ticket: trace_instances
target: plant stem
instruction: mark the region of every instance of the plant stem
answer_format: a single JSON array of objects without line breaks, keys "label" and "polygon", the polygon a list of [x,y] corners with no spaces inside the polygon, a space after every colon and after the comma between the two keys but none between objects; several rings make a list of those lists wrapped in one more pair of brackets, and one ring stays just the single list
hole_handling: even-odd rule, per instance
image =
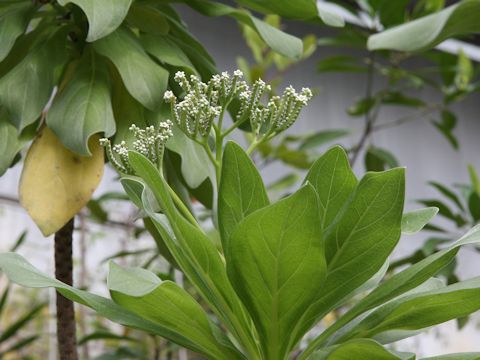
[{"label": "plant stem", "polygon": [[[57,291],[56,305],[57,309],[57,335],[59,360],[77,360],[78,358],[76,339],[76,326],[73,302],[66,298]],[[57,279],[69,285],[73,285],[73,270],[72,245],[74,222],[72,217],[60,230],[55,233],[54,242],[55,240],[55,275]]]}]

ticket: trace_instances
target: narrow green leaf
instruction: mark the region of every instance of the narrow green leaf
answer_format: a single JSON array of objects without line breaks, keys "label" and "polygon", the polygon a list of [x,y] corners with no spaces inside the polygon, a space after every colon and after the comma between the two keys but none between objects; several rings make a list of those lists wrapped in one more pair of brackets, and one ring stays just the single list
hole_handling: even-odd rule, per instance
[{"label": "narrow green leaf", "polygon": [[267,359],[283,359],[292,348],[292,330],[298,322],[302,314],[322,290],[322,285],[325,275],[325,262],[323,252],[322,230],[318,223],[318,203],[316,193],[311,185],[306,185],[294,194],[276,203],[259,210],[246,217],[237,227],[230,238],[227,262],[228,275],[238,294],[249,311],[256,326]]},{"label": "narrow green leaf", "polygon": [[451,200],[457,205],[460,210],[464,210],[464,207],[458,196],[451,190],[449,189],[445,186],[437,182],[432,181],[428,183],[438,190],[438,191]]},{"label": "narrow green leaf", "polygon": [[480,360],[480,352],[475,352],[477,353],[470,352],[472,353],[464,353],[450,354],[431,357],[419,359],[422,360]]},{"label": "narrow green leaf", "polygon": [[451,37],[472,33],[480,32],[480,24],[477,15],[480,10],[480,0],[464,0],[433,14],[414,20],[410,22],[371,36],[368,40],[368,46],[369,50],[388,49],[403,51],[418,51],[430,48]]},{"label": "narrow green leaf", "polygon": [[215,246],[199,227],[191,223],[180,214],[169,194],[168,185],[153,164],[141,154],[129,151],[129,160],[135,171],[142,179],[154,195],[164,214],[157,214],[151,210],[148,197],[142,197],[144,208],[150,216],[165,242],[168,248],[180,267],[208,304],[234,335],[238,339],[242,341],[242,345],[248,347],[249,353],[257,351],[250,331],[249,320],[228,279],[225,266]]},{"label": "narrow green leaf", "polygon": [[300,59],[303,53],[303,42],[298,38],[288,34],[251,15],[247,11],[234,8],[227,5],[206,0],[201,1],[197,0],[187,0],[186,3],[193,8],[204,15],[213,17],[224,16],[229,16],[233,17],[244,24],[249,26],[256,30],[259,35],[273,50],[286,57],[294,59]]},{"label": "narrow green leaf", "polygon": [[131,32],[125,28],[119,28],[108,36],[96,41],[93,45],[96,51],[111,60],[117,68],[126,87],[132,96],[150,110],[157,110],[163,102],[163,95],[167,87],[168,79],[168,71],[153,61],[144,50],[142,46]]},{"label": "narrow green leaf", "polygon": [[89,23],[89,27],[87,41],[93,42],[108,35],[116,30],[120,26],[127,15],[131,4],[133,0],[104,0],[100,1],[92,0],[58,0],[58,3],[63,6],[69,3],[73,3],[81,8],[87,17]]},{"label": "narrow green leaf", "polygon": [[345,343],[335,348],[330,352],[324,351],[328,354],[323,355],[319,353],[312,356],[312,360],[319,360],[323,359],[328,360],[349,360],[353,359],[358,360],[415,360],[415,354],[403,354],[395,353],[383,347],[382,345],[375,341],[370,339],[356,339]]},{"label": "narrow green leaf", "polygon": [[3,329],[0,338],[0,344],[8,340],[15,335],[24,327],[31,321],[35,318],[35,317],[45,306],[45,304],[41,304],[36,306],[25,314],[23,315],[17,320],[10,324],[7,328]]},{"label": "narrow green leaf", "polygon": [[402,218],[402,222],[401,227],[403,235],[404,234],[410,235],[415,234],[422,230],[425,225],[437,214],[439,209],[435,207],[429,207],[427,208],[419,209],[404,214]]},{"label": "narrow green leaf", "polygon": [[24,58],[5,75],[0,80],[0,103],[8,112],[9,119],[20,131],[37,120],[48,101],[55,85],[55,74],[58,67],[66,60],[66,28],[63,27],[53,32],[50,32],[43,41],[39,41],[28,53]]},{"label": "narrow green leaf", "polygon": [[466,220],[459,214],[454,214],[448,205],[447,205],[442,201],[434,199],[424,199],[416,201],[421,204],[422,204],[427,207],[437,207],[439,210],[438,214],[455,222],[459,227],[464,225],[466,224]]},{"label": "narrow green leaf", "polygon": [[[108,284],[113,300],[122,307],[152,322],[161,324],[183,335],[196,345],[198,351],[209,357],[216,359],[242,359],[241,355],[231,347],[223,346],[216,338],[212,331],[217,326],[210,322],[207,315],[201,307],[187,292],[171,281],[161,281],[153,272],[140,268],[123,269],[111,261],[108,279]],[[220,329],[216,329],[216,333],[221,333]],[[225,344],[229,342],[225,337],[224,340]]]},{"label": "narrow green leaf", "polygon": [[34,3],[28,0],[22,0],[24,1],[8,2],[3,2],[0,6],[0,42],[2,45],[0,48],[0,61],[2,61],[8,54],[12,48],[17,38],[26,31],[26,29],[31,18],[34,13],[35,9]]},{"label": "narrow green leaf", "polygon": [[347,155],[343,149],[339,146],[335,146],[322,155],[312,166],[304,181],[311,183],[315,189],[319,198],[321,226],[324,229],[328,228],[354,191],[357,185],[357,180],[350,166]]},{"label": "narrow green leaf", "polygon": [[92,51],[87,50],[76,67],[71,78],[56,97],[47,115],[47,124],[56,134],[65,146],[71,150],[84,156],[91,155],[88,145],[89,138],[96,133],[103,132],[107,138],[115,133],[115,121],[111,104],[110,87],[107,68],[101,58]]},{"label": "narrow green leaf", "polygon": [[269,201],[262,179],[255,166],[249,157],[240,146],[232,142],[228,142],[224,150],[221,178],[218,196],[218,216],[219,226],[224,252],[229,249],[229,240],[230,236],[239,223],[251,213],[268,205]]}]

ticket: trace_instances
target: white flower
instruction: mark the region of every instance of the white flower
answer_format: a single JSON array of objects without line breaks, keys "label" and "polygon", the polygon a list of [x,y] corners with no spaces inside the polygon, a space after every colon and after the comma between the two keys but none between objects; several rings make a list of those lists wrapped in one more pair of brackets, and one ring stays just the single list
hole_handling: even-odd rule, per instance
[{"label": "white flower", "polygon": [[169,90],[164,93],[164,100],[168,103],[170,103],[175,102],[176,98],[172,91]]}]

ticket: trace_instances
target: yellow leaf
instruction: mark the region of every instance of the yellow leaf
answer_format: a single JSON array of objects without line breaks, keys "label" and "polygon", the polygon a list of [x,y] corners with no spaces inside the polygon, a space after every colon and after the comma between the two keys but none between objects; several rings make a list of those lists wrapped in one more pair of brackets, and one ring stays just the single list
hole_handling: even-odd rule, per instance
[{"label": "yellow leaf", "polygon": [[76,154],[65,148],[56,136],[49,128],[45,127],[32,144],[26,156],[20,182],[20,202],[40,229],[44,236],[50,235],[57,231],[86,205],[102,178],[104,163],[103,149],[99,144],[99,136],[95,135],[90,138],[89,147],[93,156],[86,157]]}]

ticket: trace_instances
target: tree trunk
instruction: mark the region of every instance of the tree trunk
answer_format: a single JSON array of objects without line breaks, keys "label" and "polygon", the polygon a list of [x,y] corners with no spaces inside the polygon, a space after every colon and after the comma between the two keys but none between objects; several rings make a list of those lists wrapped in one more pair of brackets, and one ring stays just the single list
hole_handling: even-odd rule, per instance
[{"label": "tree trunk", "polygon": [[[77,346],[76,341],[76,328],[73,302],[67,299],[57,291],[56,305],[57,311],[57,337],[59,360],[78,360]],[[72,218],[69,222],[62,227],[59,231],[55,233],[55,274],[57,279],[69,285],[73,285],[73,271],[72,246],[74,219]]]}]

